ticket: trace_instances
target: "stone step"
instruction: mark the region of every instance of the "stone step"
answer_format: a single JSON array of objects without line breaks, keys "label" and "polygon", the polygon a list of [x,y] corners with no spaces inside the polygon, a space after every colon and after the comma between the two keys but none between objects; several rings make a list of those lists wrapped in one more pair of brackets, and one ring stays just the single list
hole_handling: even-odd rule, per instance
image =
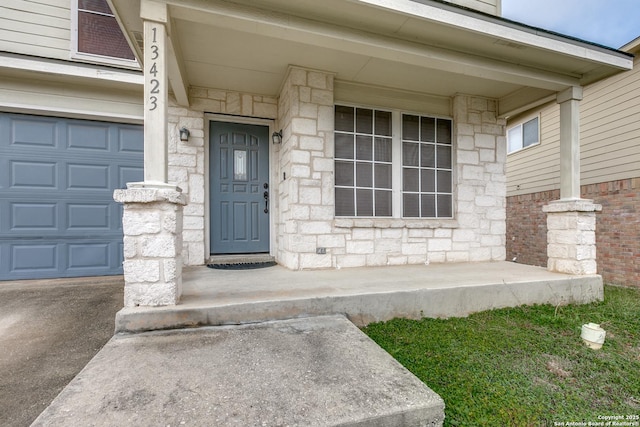
[{"label": "stone step", "polygon": [[441,398],[345,318],[341,316],[324,316],[239,326],[212,327],[115,336],[37,419],[32,426],[58,426],[81,425],[103,426],[122,425],[151,426],[205,425],[216,426],[327,426],[410,427],[442,426],[444,418],[444,403]]}]

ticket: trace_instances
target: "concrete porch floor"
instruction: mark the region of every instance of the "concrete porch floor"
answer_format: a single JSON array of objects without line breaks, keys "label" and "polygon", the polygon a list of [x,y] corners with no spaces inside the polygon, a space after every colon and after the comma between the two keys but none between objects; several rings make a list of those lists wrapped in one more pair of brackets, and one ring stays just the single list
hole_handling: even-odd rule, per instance
[{"label": "concrete porch floor", "polygon": [[376,267],[304,271],[292,271],[279,266],[262,269],[233,271],[210,269],[205,266],[186,268],[183,273],[183,294],[179,305],[160,307],[126,307],[116,314],[116,333],[133,333],[145,331],[191,327],[242,324],[315,316],[341,314],[359,326],[396,317],[414,318],[429,317],[464,317],[474,312],[518,305],[548,303],[553,304],[586,303],[603,299],[603,283],[600,275],[575,276],[549,272],[544,268],[506,262],[489,262]]}]

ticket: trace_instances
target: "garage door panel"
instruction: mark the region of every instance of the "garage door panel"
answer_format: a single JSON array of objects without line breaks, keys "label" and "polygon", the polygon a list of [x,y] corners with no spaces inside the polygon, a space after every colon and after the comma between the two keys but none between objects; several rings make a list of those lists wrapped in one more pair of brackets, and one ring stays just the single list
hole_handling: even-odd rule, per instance
[{"label": "garage door panel", "polygon": [[67,206],[67,230],[81,230],[85,231],[92,230],[101,231],[110,229],[109,218],[110,205],[106,203],[98,204],[74,203],[69,203]]},{"label": "garage door panel", "polygon": [[100,125],[86,124],[79,124],[69,124],[67,131],[67,146],[71,152],[75,152],[87,150],[96,151],[109,151],[109,126],[105,124]]},{"label": "garage door panel", "polygon": [[24,117],[11,120],[11,131],[12,135],[9,143],[14,146],[36,146],[41,149],[45,147],[56,148],[58,139],[57,136],[57,130],[56,119],[31,118],[25,115]]},{"label": "garage door panel", "polygon": [[58,230],[58,225],[57,220],[58,216],[56,203],[26,203],[16,202],[11,204],[10,226],[9,230],[14,232],[23,233],[27,231],[33,231],[42,232],[46,230]]},{"label": "garage door panel", "polygon": [[74,270],[91,268],[92,269],[99,268],[108,269],[110,266],[110,258],[109,243],[80,243],[76,244],[71,244],[67,245],[68,270]]},{"label": "garage door panel", "polygon": [[84,164],[72,163],[67,165],[67,189],[73,190],[78,189],[87,189],[110,190],[109,180],[110,170],[109,165],[103,164]]},{"label": "garage door panel", "polygon": [[58,183],[57,174],[57,164],[54,162],[44,162],[24,160],[15,160],[10,162],[10,177],[9,188],[56,188]]},{"label": "garage door panel", "polygon": [[141,182],[144,178],[144,174],[143,167],[137,166],[118,166],[118,180],[116,184],[118,188],[126,188],[126,183],[131,182]]},{"label": "garage door panel", "polygon": [[39,273],[58,273],[59,247],[60,245],[56,243],[26,243],[15,243],[10,245],[10,273],[17,273],[35,272]]},{"label": "garage door panel", "polygon": [[113,200],[113,189],[126,187],[127,182],[143,181],[143,126],[0,113],[0,280],[98,275],[122,274],[123,247],[122,242],[122,206]]},{"label": "garage door panel", "polygon": [[123,127],[119,129],[119,142],[118,146],[120,152],[131,153],[143,153],[143,146],[138,142],[143,140],[143,131],[141,127]]}]

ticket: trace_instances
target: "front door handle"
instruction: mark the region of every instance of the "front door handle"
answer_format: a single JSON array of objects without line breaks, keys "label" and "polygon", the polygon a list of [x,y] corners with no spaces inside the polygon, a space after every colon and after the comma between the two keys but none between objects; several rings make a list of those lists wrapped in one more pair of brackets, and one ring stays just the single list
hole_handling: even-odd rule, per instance
[{"label": "front door handle", "polygon": [[265,205],[264,212],[265,214],[269,212],[268,206],[269,198],[269,193],[268,191],[264,191],[263,196],[265,200]]}]

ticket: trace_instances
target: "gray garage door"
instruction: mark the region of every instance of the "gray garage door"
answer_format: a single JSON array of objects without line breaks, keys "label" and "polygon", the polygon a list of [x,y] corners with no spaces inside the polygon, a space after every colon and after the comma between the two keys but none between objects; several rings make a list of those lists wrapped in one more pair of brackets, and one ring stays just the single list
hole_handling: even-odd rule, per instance
[{"label": "gray garage door", "polygon": [[122,206],[112,200],[113,189],[126,187],[126,183],[143,180],[143,126],[14,114],[0,113],[0,280],[122,274],[122,229],[121,224]]}]

